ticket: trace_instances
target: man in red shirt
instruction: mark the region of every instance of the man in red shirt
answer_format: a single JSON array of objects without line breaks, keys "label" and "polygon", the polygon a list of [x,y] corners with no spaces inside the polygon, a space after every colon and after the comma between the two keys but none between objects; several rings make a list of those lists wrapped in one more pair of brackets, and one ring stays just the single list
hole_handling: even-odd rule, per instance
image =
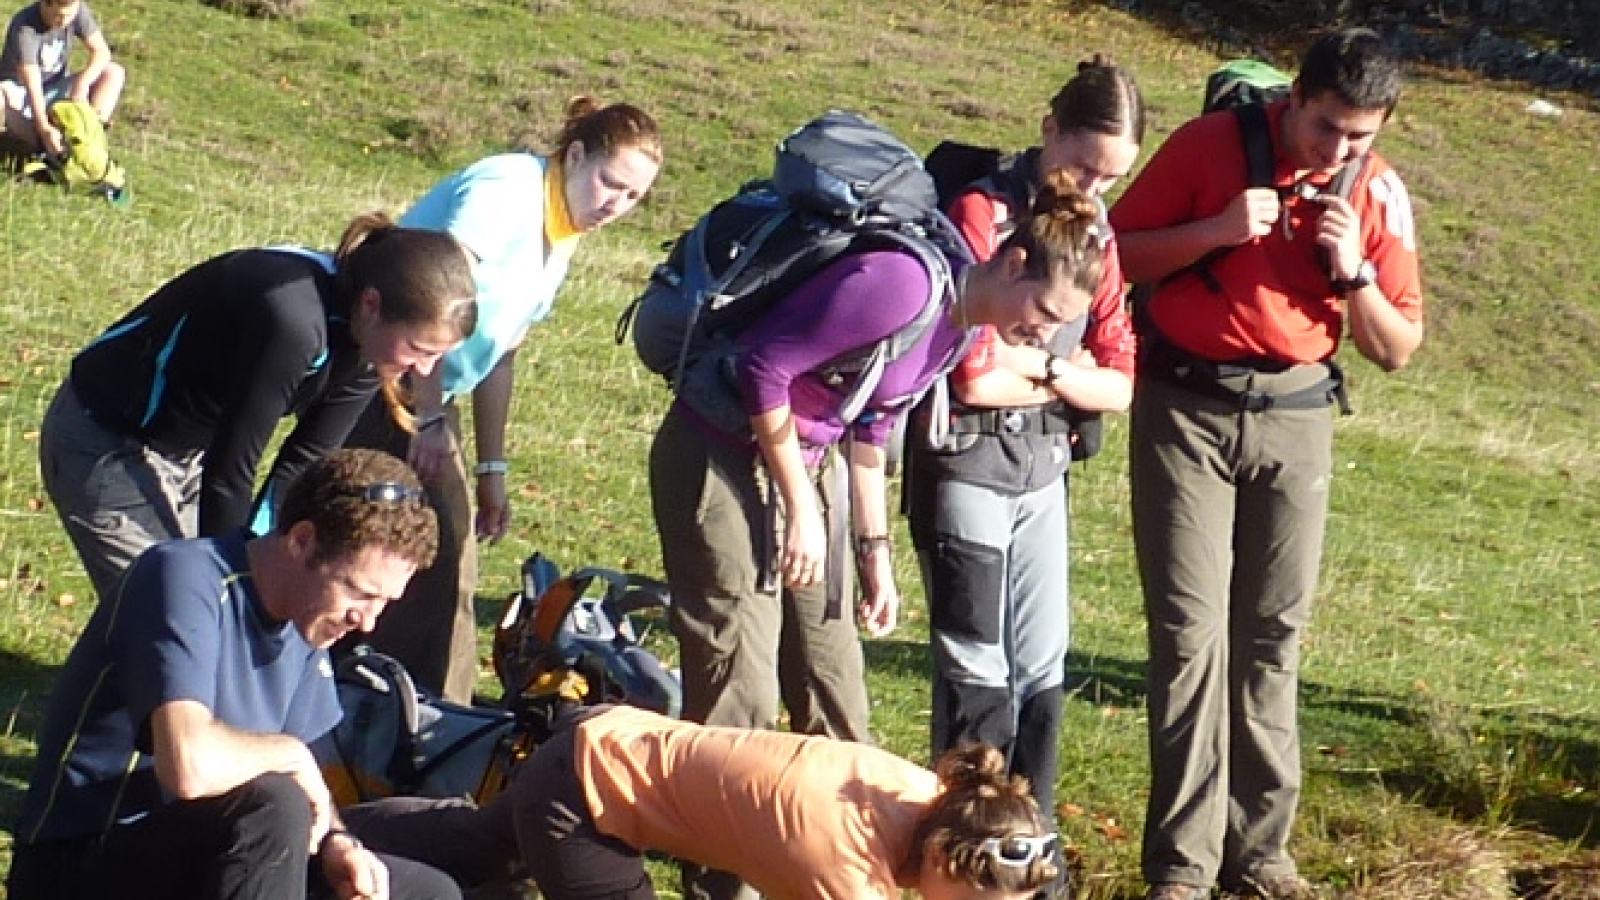
[{"label": "man in red shirt", "polygon": [[[1149,900],[1188,900],[1208,895],[1211,885],[1268,898],[1298,898],[1311,893],[1287,849],[1301,783],[1296,697],[1301,633],[1309,621],[1319,565],[1332,466],[1332,401],[1343,399],[1341,375],[1331,360],[1346,332],[1360,353],[1388,372],[1404,366],[1423,339],[1420,281],[1411,205],[1396,171],[1369,149],[1400,97],[1399,59],[1373,31],[1353,27],[1323,36],[1307,53],[1289,96],[1267,108],[1276,165],[1273,187],[1250,188],[1241,131],[1231,111],[1202,116],[1173,132],[1110,213],[1128,279],[1157,285],[1138,315],[1141,350],[1131,420],[1130,468],[1135,539],[1148,617],[1151,789],[1143,844]],[[1326,190],[1345,165],[1364,166],[1346,200]]]}]

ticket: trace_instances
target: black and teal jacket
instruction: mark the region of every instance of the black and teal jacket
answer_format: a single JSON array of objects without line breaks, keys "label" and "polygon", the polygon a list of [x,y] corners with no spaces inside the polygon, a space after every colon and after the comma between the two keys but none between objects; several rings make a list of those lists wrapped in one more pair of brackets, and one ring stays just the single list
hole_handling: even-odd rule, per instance
[{"label": "black and teal jacket", "polygon": [[259,463],[282,418],[295,416],[296,424],[281,446],[269,474],[274,484],[287,484],[311,461],[340,446],[380,384],[376,371],[363,360],[349,329],[349,299],[337,296],[330,257],[296,248],[235,250],[199,264],[165,284],[75,356],[69,377],[73,388],[93,417],[110,429],[128,434],[165,455],[204,454],[198,525],[202,536],[222,535],[247,524]]}]

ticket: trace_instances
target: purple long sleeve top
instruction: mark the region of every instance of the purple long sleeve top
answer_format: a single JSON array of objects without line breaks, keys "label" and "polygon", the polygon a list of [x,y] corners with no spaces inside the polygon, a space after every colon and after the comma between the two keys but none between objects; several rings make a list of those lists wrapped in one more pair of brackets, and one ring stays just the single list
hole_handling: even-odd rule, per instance
[{"label": "purple long sleeve top", "polygon": [[885,444],[895,417],[902,413],[907,401],[927,386],[962,342],[963,330],[941,315],[909,352],[889,364],[855,423],[844,422],[839,415],[854,383],[850,378],[838,386],[829,385],[816,370],[841,354],[876,343],[909,323],[922,308],[932,283],[929,274],[914,256],[896,251],[874,251],[845,257],[831,264],[784,299],[740,336],[741,353],[736,370],[747,415],[757,415],[789,403],[802,445],[813,449],[835,444],[850,430],[854,438],[879,447]]}]

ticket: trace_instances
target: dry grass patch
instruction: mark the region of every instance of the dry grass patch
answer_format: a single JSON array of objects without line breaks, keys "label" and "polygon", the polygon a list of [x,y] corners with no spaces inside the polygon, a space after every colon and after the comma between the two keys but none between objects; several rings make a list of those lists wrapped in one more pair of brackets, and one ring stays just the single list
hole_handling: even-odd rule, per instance
[{"label": "dry grass patch", "polygon": [[1495,838],[1473,830],[1457,829],[1438,834],[1408,849],[1408,858],[1375,873],[1362,884],[1341,896],[1341,900],[1396,900],[1400,898],[1435,900],[1507,900],[1512,897],[1511,882],[1504,857],[1495,847]]},{"label": "dry grass patch", "polygon": [[1539,868],[1516,874],[1517,896],[1526,900],[1600,900],[1600,852],[1590,852],[1587,856],[1573,861]]}]

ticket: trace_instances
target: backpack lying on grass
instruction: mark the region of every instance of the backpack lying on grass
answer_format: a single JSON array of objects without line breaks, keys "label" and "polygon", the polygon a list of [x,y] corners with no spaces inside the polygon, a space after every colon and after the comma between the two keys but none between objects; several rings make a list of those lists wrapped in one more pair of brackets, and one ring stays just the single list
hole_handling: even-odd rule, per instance
[{"label": "backpack lying on grass", "polygon": [[97,111],[86,101],[60,100],[51,104],[48,113],[52,122],[61,132],[66,151],[59,157],[42,156],[23,167],[21,175],[58,184],[69,192],[101,197],[119,206],[131,202],[125,170],[111,157],[108,140]]},{"label": "backpack lying on grass", "polygon": [[588,568],[563,579],[555,566],[537,552],[524,564],[524,590],[512,596],[495,638],[494,663],[505,691],[499,704],[463,706],[434,698],[417,689],[403,665],[387,655],[362,648],[338,661],[335,677],[345,718],[312,748],[336,802],[341,806],[391,796],[466,797],[483,804],[504,789],[512,769],[545,741],[556,710],[570,704],[628,703],[676,717],[682,707],[678,680],[640,645],[632,613],[669,602],[663,586],[650,578]]},{"label": "backpack lying on grass", "polygon": [[345,716],[337,727],[311,746],[335,802],[341,806],[392,796],[467,797],[483,802],[499,792],[509,774],[521,736],[515,712],[502,708],[465,706],[430,697],[417,688],[403,665],[392,657],[363,647],[338,661],[335,680]]},{"label": "backpack lying on grass", "polygon": [[950,259],[971,259],[964,241],[938,209],[936,190],[918,155],[888,131],[855,113],[832,111],[806,124],[778,143],[772,178],[747,184],[733,196],[717,204],[675,242],[665,263],[657,266],[646,289],[619,320],[616,338],[620,344],[631,326],[638,357],[706,417],[733,434],[749,427],[731,385],[735,337],[766,311],[831,262],[849,254],[890,248],[910,252],[928,269],[932,287],[920,313],[899,332],[866,349],[842,355],[823,368],[829,376],[852,384],[840,418],[853,421],[875,388],[884,367],[914,346],[948,306],[953,295]]},{"label": "backpack lying on grass", "polygon": [[634,613],[671,604],[665,583],[645,576],[589,567],[562,578],[555,564],[536,552],[523,564],[523,591],[512,595],[496,631],[493,657],[496,673],[513,708],[539,705],[540,700],[554,696],[585,704],[626,703],[676,718],[681,713],[682,695],[678,678],[641,644],[647,633],[636,625]]}]

